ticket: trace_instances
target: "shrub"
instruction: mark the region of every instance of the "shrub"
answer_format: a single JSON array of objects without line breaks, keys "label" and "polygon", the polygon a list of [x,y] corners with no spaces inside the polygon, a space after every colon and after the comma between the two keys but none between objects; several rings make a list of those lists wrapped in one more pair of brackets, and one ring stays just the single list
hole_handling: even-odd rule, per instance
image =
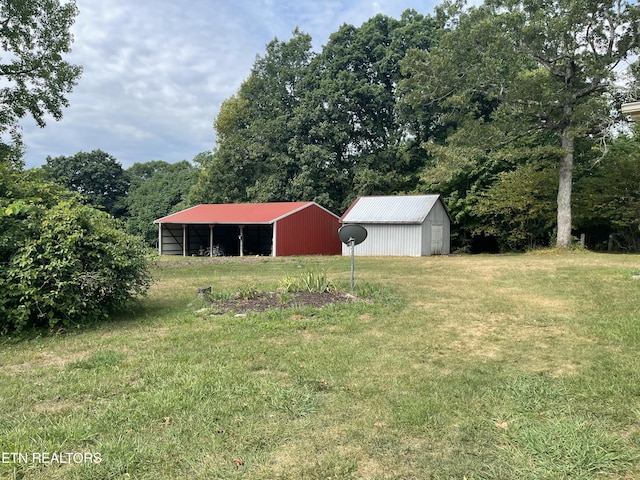
[{"label": "shrub", "polygon": [[[77,199],[64,199],[49,209],[33,207],[20,223],[30,226],[30,234],[17,244],[0,276],[0,329],[2,333],[27,327],[51,327],[83,324],[106,318],[108,313],[128,300],[146,291],[150,283],[150,278],[145,248],[140,240],[125,233],[120,222],[103,212],[82,204]],[[5,208],[4,215],[9,216],[13,211]]]}]

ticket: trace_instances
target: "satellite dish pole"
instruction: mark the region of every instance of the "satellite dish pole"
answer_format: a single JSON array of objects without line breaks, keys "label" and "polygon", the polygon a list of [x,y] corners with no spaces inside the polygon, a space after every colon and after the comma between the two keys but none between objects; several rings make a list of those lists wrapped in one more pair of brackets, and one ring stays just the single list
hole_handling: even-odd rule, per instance
[{"label": "satellite dish pole", "polygon": [[355,240],[352,236],[349,239],[351,262],[350,274],[351,272],[350,281],[351,291],[353,292],[355,284],[355,274],[354,276],[355,270],[354,259],[355,253],[354,255],[355,245]]},{"label": "satellite dish pole", "polygon": [[355,245],[362,243],[367,238],[367,231],[363,226],[352,224],[348,224],[342,226],[338,231],[341,241],[350,247],[351,261],[351,291],[353,292],[355,284],[354,267]]}]

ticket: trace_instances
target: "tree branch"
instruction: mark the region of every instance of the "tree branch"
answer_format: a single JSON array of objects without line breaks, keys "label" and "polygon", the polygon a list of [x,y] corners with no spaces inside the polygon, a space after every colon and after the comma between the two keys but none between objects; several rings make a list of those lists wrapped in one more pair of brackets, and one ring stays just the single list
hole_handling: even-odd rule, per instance
[{"label": "tree branch", "polygon": [[23,65],[21,69],[18,69],[18,66],[14,64],[10,65],[0,65],[0,76],[7,76],[5,77],[14,76],[12,77],[20,76],[31,75],[38,70],[37,66],[30,68],[25,68]]}]

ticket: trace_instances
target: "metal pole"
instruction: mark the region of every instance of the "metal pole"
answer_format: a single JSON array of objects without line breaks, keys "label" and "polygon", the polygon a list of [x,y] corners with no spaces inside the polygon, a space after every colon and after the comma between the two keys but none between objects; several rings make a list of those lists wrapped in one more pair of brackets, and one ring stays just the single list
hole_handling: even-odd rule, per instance
[{"label": "metal pole", "polygon": [[187,232],[187,228],[188,228],[186,224],[183,224],[183,256],[186,257],[188,252],[188,247],[187,243],[188,241]]},{"label": "metal pole", "polygon": [[354,289],[354,251],[355,241],[354,239],[350,239],[349,246],[350,244],[351,252],[351,290],[353,293]]},{"label": "metal pole", "polygon": [[214,225],[209,225],[210,232],[209,233],[209,256],[212,257],[213,257],[213,249],[214,229]]},{"label": "metal pole", "polygon": [[242,257],[243,257],[244,244],[243,241],[243,233],[244,227],[245,226],[241,225],[239,227],[240,234],[239,232],[239,251],[240,249],[239,256]]}]

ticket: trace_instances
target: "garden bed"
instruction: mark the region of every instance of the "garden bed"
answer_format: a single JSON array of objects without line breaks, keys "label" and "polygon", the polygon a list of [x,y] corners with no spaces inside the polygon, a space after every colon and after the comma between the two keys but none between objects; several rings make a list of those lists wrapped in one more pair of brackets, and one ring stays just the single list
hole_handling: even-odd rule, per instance
[{"label": "garden bed", "polygon": [[340,302],[351,302],[355,300],[354,296],[350,294],[338,292],[321,292],[302,291],[298,292],[279,293],[273,292],[259,292],[247,297],[241,297],[226,299],[217,299],[209,301],[209,306],[214,313],[222,314],[228,312],[234,312],[237,314],[242,314],[250,312],[263,312],[269,310],[290,308],[294,307],[299,308],[309,307],[314,308],[320,308]]}]

